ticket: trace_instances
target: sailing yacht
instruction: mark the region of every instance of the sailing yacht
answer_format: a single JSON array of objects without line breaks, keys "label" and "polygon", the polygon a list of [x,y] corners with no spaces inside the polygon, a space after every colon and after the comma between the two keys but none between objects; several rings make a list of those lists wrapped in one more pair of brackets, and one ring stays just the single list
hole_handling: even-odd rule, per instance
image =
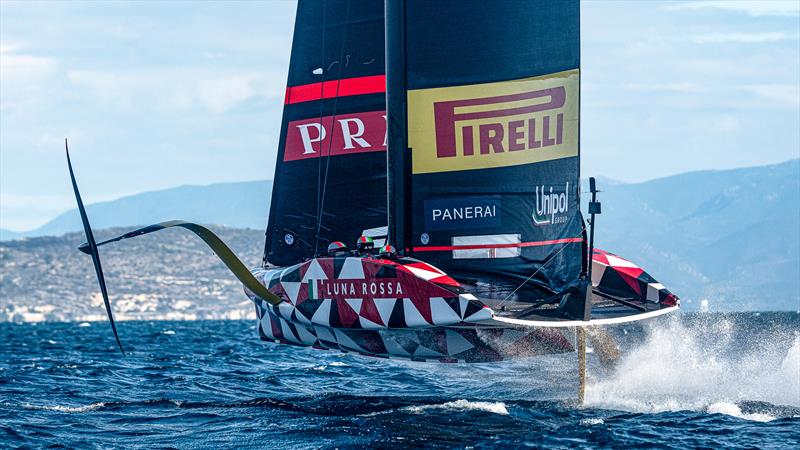
[{"label": "sailing yacht", "polygon": [[[578,1],[414,1],[300,0],[298,4],[262,266],[249,271],[219,239],[203,226],[177,220],[154,225],[96,244],[72,176],[88,240],[80,249],[92,255],[112,322],[96,246],[176,226],[191,230],[208,243],[243,284],[256,309],[260,339],[279,343],[419,361],[481,362],[576,351],[583,327],[647,319],[677,310],[680,300],[637,265],[615,254],[593,248],[594,226],[601,210],[593,178],[590,182],[589,222],[581,213],[580,144],[580,10]],[[354,248],[358,239],[384,251]]]}]

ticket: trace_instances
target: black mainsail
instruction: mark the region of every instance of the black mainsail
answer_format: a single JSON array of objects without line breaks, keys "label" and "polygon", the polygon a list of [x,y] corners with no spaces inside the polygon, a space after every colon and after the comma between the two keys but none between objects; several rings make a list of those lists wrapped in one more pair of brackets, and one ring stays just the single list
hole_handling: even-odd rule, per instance
[{"label": "black mainsail", "polygon": [[579,86],[580,54],[578,1],[525,1],[503,0],[486,3],[448,0],[434,2],[394,0],[387,3],[387,69],[389,137],[389,237],[406,253],[438,266],[461,281],[489,284],[495,289],[518,286],[523,280],[535,298],[559,293],[580,277],[586,266],[584,226],[579,207]]},{"label": "black mainsail", "polygon": [[367,229],[386,226],[386,153],[384,26],[384,7],[382,2],[339,0],[300,0],[298,4],[271,205],[263,261],[276,265],[290,265],[324,252],[330,241],[341,240],[351,244]]}]

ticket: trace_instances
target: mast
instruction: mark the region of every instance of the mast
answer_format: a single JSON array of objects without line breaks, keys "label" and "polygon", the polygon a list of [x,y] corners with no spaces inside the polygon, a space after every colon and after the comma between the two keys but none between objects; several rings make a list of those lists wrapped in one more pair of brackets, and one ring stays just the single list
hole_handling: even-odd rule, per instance
[{"label": "mast", "polygon": [[386,47],[387,165],[388,235],[387,241],[396,247],[401,254],[409,254],[411,242],[406,238],[410,229],[407,225],[410,218],[406,216],[410,208],[409,184],[408,179],[410,161],[407,136],[406,59],[406,0],[386,0],[385,7],[386,32],[385,37]]}]

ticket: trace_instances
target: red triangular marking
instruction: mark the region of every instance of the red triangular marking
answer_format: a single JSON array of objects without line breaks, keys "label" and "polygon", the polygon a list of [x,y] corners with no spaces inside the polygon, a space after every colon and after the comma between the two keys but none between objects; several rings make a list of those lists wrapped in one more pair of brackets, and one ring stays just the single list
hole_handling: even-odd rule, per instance
[{"label": "red triangular marking", "polygon": [[619,273],[621,277],[638,295],[642,296],[641,290],[638,279],[639,275],[644,272],[641,268],[635,267],[613,267],[613,270],[615,270]]},{"label": "red triangular marking", "polygon": [[429,324],[433,323],[431,310],[430,305],[430,299],[428,298],[420,299],[415,297],[411,297],[411,302],[413,306],[417,309],[420,314]]},{"label": "red triangular marking", "polygon": [[352,309],[346,301],[342,300],[335,300],[336,306],[338,309],[338,315],[343,327],[349,328],[358,322],[358,313]]},{"label": "red triangular marking", "polygon": [[370,321],[380,325],[387,325],[383,323],[383,322],[372,298],[364,298],[362,302],[361,309],[359,313],[360,316]]},{"label": "red triangular marking", "polygon": [[429,281],[436,283],[453,286],[460,286],[460,284],[455,280],[450,277],[450,276],[445,275],[433,279]]}]

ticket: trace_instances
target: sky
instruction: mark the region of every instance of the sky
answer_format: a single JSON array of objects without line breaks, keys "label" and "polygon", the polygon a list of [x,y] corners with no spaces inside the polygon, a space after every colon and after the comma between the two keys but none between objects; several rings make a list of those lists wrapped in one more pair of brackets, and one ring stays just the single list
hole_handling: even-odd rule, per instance
[{"label": "sky", "polygon": [[[24,2],[0,0],[0,228],[29,231],[74,206],[63,150],[63,138],[69,138],[72,159],[85,201],[89,203],[178,185],[268,179],[273,176],[296,4],[290,1],[196,2]],[[800,0],[781,1],[583,1],[581,9],[581,135],[582,173],[636,182],[694,170],[731,168],[775,163],[800,157]]]}]

